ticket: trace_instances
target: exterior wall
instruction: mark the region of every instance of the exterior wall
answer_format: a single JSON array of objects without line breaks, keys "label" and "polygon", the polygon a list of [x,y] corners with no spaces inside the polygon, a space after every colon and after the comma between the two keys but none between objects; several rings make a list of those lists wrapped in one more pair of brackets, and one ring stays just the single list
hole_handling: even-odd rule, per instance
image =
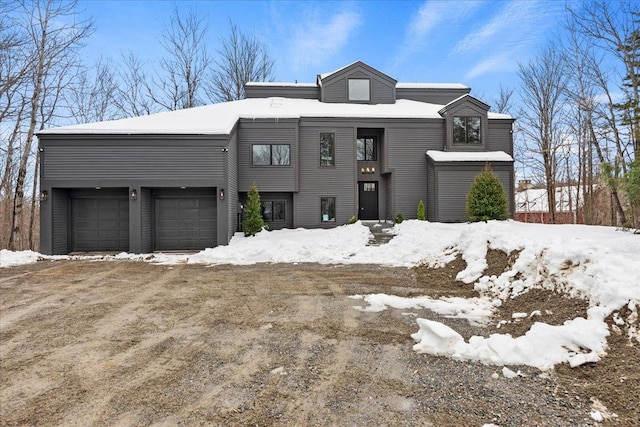
[{"label": "exterior wall", "polygon": [[[430,220],[442,222],[466,222],[466,197],[476,176],[484,169],[484,162],[465,162],[463,163],[439,163],[431,165],[435,174],[435,206],[434,213],[429,212],[428,216]],[[512,218],[514,214],[513,187],[513,169],[511,163],[491,163],[492,169],[503,186],[507,196],[510,215]]]},{"label": "exterior wall", "polygon": [[[227,233],[226,237],[218,234],[218,242],[228,242],[238,229],[238,175],[238,145],[237,126],[230,136],[229,143],[227,147],[226,172],[227,182],[225,191],[227,200],[226,214],[227,220]],[[223,208],[222,203],[218,203],[219,208],[218,217],[224,216],[226,213],[219,210]],[[218,230],[221,230],[221,224],[219,224]]]},{"label": "exterior wall", "polygon": [[[255,182],[260,192],[279,191],[296,191],[298,187],[298,170],[299,166],[298,159],[298,137],[297,120],[261,121],[241,120],[238,129],[238,191],[247,192],[250,188],[251,184]],[[290,166],[252,166],[252,144],[290,144]]]},{"label": "exterior wall", "polygon": [[395,81],[380,73],[376,73],[359,66],[355,66],[341,71],[322,80],[321,99],[323,102],[336,103],[348,103],[348,78],[363,78],[370,79],[370,101],[360,103],[375,104],[382,104],[395,103],[396,98],[395,85]]},{"label": "exterior wall", "polygon": [[[488,126],[487,111],[472,103],[468,102],[454,106],[446,111],[445,120],[446,134],[444,135],[445,147],[445,151],[488,151],[487,146],[487,141],[489,136],[488,131]],[[453,116],[477,116],[481,117],[481,144],[453,144]]]},{"label": "exterior wall", "polygon": [[462,89],[417,88],[408,88],[396,87],[396,99],[405,99],[434,104],[445,105],[461,96],[470,92],[470,88]]},{"label": "exterior wall", "polygon": [[[299,134],[300,143],[299,158],[300,175],[299,192],[295,193],[293,198],[294,208],[294,226],[311,228],[320,227],[328,228],[347,223],[351,216],[356,215],[357,211],[357,193],[355,147],[355,129],[352,124],[341,124],[334,122],[307,121],[301,123]],[[320,167],[320,143],[319,136],[321,132],[335,132],[336,167]],[[321,213],[320,198],[325,197],[336,197],[336,222],[321,223]]]},{"label": "exterior wall", "polygon": [[[69,221],[70,213],[70,190],[93,189],[99,186],[107,191],[114,188],[135,189],[138,193],[137,200],[129,200],[129,251],[137,253],[152,251],[152,188],[225,188],[228,181],[225,175],[228,171],[222,148],[228,143],[227,137],[175,136],[120,136],[86,135],[82,136],[44,135],[39,137],[42,151],[41,189],[50,193],[49,200],[42,203],[41,228],[41,251],[46,254],[65,254],[71,249]],[[227,243],[230,237],[229,230],[234,224],[229,222],[228,204],[218,201],[218,243]]]},{"label": "exterior wall", "polygon": [[245,94],[246,98],[255,98],[278,97],[304,99],[320,99],[320,89],[317,85],[309,86],[302,86],[284,85],[280,86],[274,85],[269,85],[249,84],[245,86]]},{"label": "exterior wall", "polygon": [[[287,228],[294,228],[293,217],[294,219],[294,214],[293,193],[279,192],[260,192],[260,201],[285,201],[285,222],[272,222],[274,221],[265,222],[270,230],[275,230]],[[240,193],[239,199],[242,204],[246,206],[247,197],[247,193]]]},{"label": "exterior wall", "polygon": [[512,130],[513,122],[512,120],[503,120],[489,119],[488,124],[487,141],[486,143],[487,151],[503,151],[512,156],[513,156],[513,134]]},{"label": "exterior wall", "polygon": [[415,219],[417,215],[417,205],[421,199],[428,204],[427,179],[427,162],[425,154],[427,150],[442,150],[443,130],[442,121],[432,121],[421,124],[407,125],[386,128],[386,153],[387,165],[386,169],[392,173],[392,186],[390,190],[395,200],[388,213],[389,219],[394,218],[398,213],[402,213],[406,219]]}]

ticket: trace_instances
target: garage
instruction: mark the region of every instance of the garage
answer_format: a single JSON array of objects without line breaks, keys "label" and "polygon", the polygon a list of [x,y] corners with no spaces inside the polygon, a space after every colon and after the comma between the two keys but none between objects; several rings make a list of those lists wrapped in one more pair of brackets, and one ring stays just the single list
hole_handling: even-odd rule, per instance
[{"label": "garage", "polygon": [[71,247],[74,252],[111,251],[129,251],[129,210],[128,189],[123,189],[95,189],[75,190],[71,192],[71,234],[72,242]]},{"label": "garage", "polygon": [[154,210],[154,250],[160,251],[175,250],[200,250],[217,245],[217,211],[215,189],[210,189],[154,190],[153,204]]}]

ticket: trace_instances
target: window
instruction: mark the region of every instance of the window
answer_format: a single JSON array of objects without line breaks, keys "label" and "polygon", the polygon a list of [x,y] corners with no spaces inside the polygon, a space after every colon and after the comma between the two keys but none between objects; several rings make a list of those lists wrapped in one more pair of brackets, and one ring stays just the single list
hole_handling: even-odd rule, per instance
[{"label": "window", "polygon": [[262,216],[265,221],[272,222],[281,222],[285,221],[285,201],[261,201],[262,209]]},{"label": "window", "polygon": [[269,165],[286,166],[290,165],[290,145],[274,144],[257,144],[252,146],[252,164],[260,166]]},{"label": "window", "polygon": [[335,166],[335,133],[320,133],[320,166]]},{"label": "window", "polygon": [[376,139],[375,137],[364,137],[357,139],[357,160],[368,161],[373,161],[377,160]]},{"label": "window", "polygon": [[321,218],[322,222],[335,222],[335,197],[321,197]]},{"label": "window", "polygon": [[460,143],[477,144],[481,144],[481,121],[480,117],[469,117],[453,116],[453,143],[462,144]]},{"label": "window", "polygon": [[376,191],[376,183],[374,182],[367,182],[363,183],[363,191],[367,192],[370,191]]},{"label": "window", "polygon": [[370,101],[370,79],[348,79],[348,97],[349,101]]}]

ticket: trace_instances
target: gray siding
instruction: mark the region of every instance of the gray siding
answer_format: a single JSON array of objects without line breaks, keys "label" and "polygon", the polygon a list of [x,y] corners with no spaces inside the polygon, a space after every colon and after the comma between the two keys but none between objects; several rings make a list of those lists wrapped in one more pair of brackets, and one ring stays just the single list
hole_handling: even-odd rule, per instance
[{"label": "gray siding", "polygon": [[246,98],[258,98],[277,97],[303,99],[320,99],[320,90],[318,86],[298,86],[284,85],[280,86],[272,85],[266,85],[262,86],[254,85],[247,85],[245,88],[245,92]]},{"label": "gray siding", "polygon": [[150,188],[140,188],[138,200],[140,204],[141,226],[141,253],[148,253],[152,252],[152,203],[153,201]]},{"label": "gray siding", "polygon": [[[436,165],[437,195],[437,216],[436,220],[442,222],[463,222],[467,220],[466,213],[466,197],[476,176],[482,171],[485,163],[477,162],[460,165]],[[492,165],[492,168],[498,177],[505,190],[509,204],[509,211],[512,212],[512,197],[508,196],[511,192],[513,187],[511,183],[512,175],[504,166],[496,165]]]},{"label": "gray siding", "polygon": [[83,145],[46,145],[43,160],[43,181],[62,180],[89,181],[135,179],[149,181],[160,179],[182,179],[217,180],[223,178],[223,157],[220,149],[209,146],[194,146],[187,143],[176,143],[171,146],[147,145],[137,145],[134,140],[125,145],[119,144],[111,144],[107,141],[100,145],[89,144]]},{"label": "gray siding", "polygon": [[513,156],[512,129],[512,120],[488,120],[488,126],[487,151],[503,151]]},{"label": "gray siding", "polygon": [[227,155],[227,192],[227,218],[227,232],[226,241],[223,241],[222,236],[219,235],[218,244],[227,244],[238,228],[238,144],[237,130],[233,132],[230,138]]},{"label": "gray siding", "polygon": [[[238,191],[247,192],[254,181],[260,192],[267,191],[297,191],[298,150],[296,122],[265,123],[249,121],[241,121],[238,131],[238,172],[239,180]],[[290,166],[252,166],[252,148],[252,144],[290,144]]]},{"label": "gray siding", "polygon": [[348,78],[366,78],[370,79],[370,90],[371,99],[369,103],[376,104],[395,103],[395,82],[391,82],[376,75],[371,73],[367,73],[357,69],[351,72],[341,73],[335,77],[328,78],[326,82],[323,80],[322,99],[323,102],[337,103],[343,103],[348,102]]},{"label": "gray siding", "polygon": [[441,105],[445,105],[461,96],[470,92],[470,89],[451,89],[429,88],[406,88],[396,87],[396,99],[405,99]]},{"label": "gray siding", "polygon": [[[300,188],[298,193],[294,194],[294,227],[331,227],[347,223],[351,216],[356,215],[357,195],[355,148],[355,129],[351,127],[340,127],[328,125],[300,126]],[[336,167],[320,167],[319,154],[319,136],[321,132],[335,132],[336,154]],[[323,196],[336,198],[336,221],[329,223],[321,222],[320,200]]]},{"label": "gray siding", "polygon": [[435,190],[436,178],[435,169],[432,163],[428,162],[427,171],[427,189],[428,197],[425,203],[427,219],[430,221],[436,221],[436,194]]},{"label": "gray siding", "polygon": [[50,200],[52,204],[52,245],[51,254],[55,255],[68,254],[70,245],[69,242],[69,231],[68,226],[70,218],[69,207],[69,192],[65,189],[52,189]]},{"label": "gray siding", "polygon": [[406,219],[416,219],[417,207],[420,200],[428,203],[426,186],[427,180],[427,167],[426,150],[442,150],[443,127],[441,122],[432,122],[420,127],[387,128],[386,136],[388,163],[388,168],[393,174],[393,192],[395,200],[394,207],[396,212],[391,212],[392,217],[402,212]]}]

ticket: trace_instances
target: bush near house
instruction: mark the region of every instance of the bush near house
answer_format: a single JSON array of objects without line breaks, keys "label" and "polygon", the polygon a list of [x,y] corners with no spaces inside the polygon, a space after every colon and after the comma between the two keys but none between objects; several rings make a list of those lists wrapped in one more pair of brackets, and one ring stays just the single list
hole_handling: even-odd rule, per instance
[{"label": "bush near house", "polygon": [[242,223],[243,229],[245,236],[253,236],[265,228],[265,224],[261,212],[260,196],[256,185],[254,182],[250,188],[249,192],[247,194],[247,201],[244,214],[244,219]]},{"label": "bush near house", "polygon": [[398,213],[395,219],[395,223],[397,224],[401,224],[404,220],[404,215],[402,213]]},{"label": "bush near house", "polygon": [[484,169],[474,180],[470,192],[467,196],[466,212],[469,220],[473,222],[493,220],[506,220],[508,217],[508,206],[507,197],[503,187],[495,174],[487,164]]},{"label": "bush near house", "polygon": [[424,221],[426,220],[425,207],[424,202],[421,200],[420,199],[417,209],[417,219],[419,220]]}]

